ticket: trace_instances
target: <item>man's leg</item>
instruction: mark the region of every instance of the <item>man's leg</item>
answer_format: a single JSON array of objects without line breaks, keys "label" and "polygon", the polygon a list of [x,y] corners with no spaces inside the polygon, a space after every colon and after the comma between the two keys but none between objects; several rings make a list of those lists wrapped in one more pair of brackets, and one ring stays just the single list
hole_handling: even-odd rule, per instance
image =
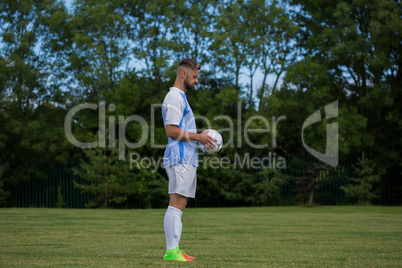
[{"label": "man's leg", "polygon": [[196,167],[189,164],[180,164],[166,168],[169,179],[169,187],[170,199],[169,206],[165,214],[164,225],[166,241],[166,251],[164,259],[171,260],[191,261],[197,258],[189,256],[179,249],[179,245],[182,229],[182,225],[181,218],[183,211],[186,207],[187,203],[187,196],[194,198],[195,197],[196,177]]},{"label": "man's leg", "polygon": [[187,204],[187,199],[188,198],[178,194],[172,194],[171,193],[170,198],[169,206],[176,208],[178,208],[181,212],[179,216],[180,217],[175,217],[174,222],[174,232],[176,240],[176,247],[179,247],[179,243],[182,231],[182,224],[181,220],[182,214]]},{"label": "man's leg", "polygon": [[185,209],[187,202],[187,197],[177,194],[171,194],[170,199],[169,206],[166,212],[164,220],[164,225],[166,241],[166,249],[168,250],[173,249],[178,247],[178,243],[180,239],[182,227],[181,218],[184,209]]},{"label": "man's leg", "polygon": [[185,208],[187,204],[187,197],[177,194],[170,194],[170,199],[169,206],[175,207],[176,208],[182,211],[184,211]]},{"label": "man's leg", "polygon": [[177,194],[171,194],[170,199],[169,206],[166,212],[164,220],[164,225],[166,241],[166,253],[164,259],[170,260],[187,261],[191,261],[194,259],[187,255],[179,253],[179,242],[181,235],[182,228],[181,215],[187,204],[187,197]]}]

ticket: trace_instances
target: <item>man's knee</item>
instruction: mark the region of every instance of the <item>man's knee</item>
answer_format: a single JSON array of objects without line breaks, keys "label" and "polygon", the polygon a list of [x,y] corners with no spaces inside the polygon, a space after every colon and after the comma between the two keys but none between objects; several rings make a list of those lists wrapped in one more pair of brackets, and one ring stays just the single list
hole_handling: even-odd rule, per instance
[{"label": "man's knee", "polygon": [[187,204],[187,197],[176,194],[172,194],[170,198],[170,203],[169,205],[179,209],[183,211],[185,208]]}]

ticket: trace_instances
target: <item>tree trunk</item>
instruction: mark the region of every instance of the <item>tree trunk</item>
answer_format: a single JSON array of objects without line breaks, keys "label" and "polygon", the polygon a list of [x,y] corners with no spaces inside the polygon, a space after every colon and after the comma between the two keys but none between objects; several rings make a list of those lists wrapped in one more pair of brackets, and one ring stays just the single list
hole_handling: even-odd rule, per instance
[{"label": "tree trunk", "polygon": [[106,188],[105,197],[104,204],[104,208],[108,208],[108,193],[109,187]]},{"label": "tree trunk", "polygon": [[315,189],[311,190],[309,200],[309,205],[312,205],[313,204],[314,190]]},{"label": "tree trunk", "polygon": [[259,106],[258,111],[261,111],[263,106],[263,99],[265,88],[265,86],[267,75],[265,72],[264,75],[262,84],[259,94]]}]

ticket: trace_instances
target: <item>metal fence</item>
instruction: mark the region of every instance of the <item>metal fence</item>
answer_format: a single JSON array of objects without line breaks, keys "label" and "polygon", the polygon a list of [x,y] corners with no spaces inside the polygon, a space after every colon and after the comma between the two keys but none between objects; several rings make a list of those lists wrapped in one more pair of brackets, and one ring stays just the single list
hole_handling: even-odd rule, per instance
[{"label": "metal fence", "polygon": [[15,189],[14,196],[14,202],[16,207],[39,207],[54,208],[58,206],[60,207],[73,208],[84,208],[86,203],[94,198],[95,196],[89,193],[85,193],[74,186],[74,181],[83,184],[88,183],[74,173],[72,169],[77,165],[77,161],[71,161],[67,164],[62,164],[58,163],[55,167],[48,167],[46,171],[48,177],[42,178],[34,178],[29,182],[21,184]]},{"label": "metal fence", "polygon": [[[356,204],[359,200],[355,198],[346,197],[345,192],[340,188],[350,183],[350,178],[357,176],[353,167],[357,165],[357,161],[362,155],[356,155],[342,158],[337,167],[330,167],[326,170],[321,172],[320,176],[317,179],[318,189],[315,190],[314,197],[314,203],[322,205],[335,205]],[[382,176],[382,183],[379,185],[374,185],[375,192],[379,197],[374,199],[371,202],[376,205],[402,205],[402,181],[400,178],[400,170],[399,166],[396,166],[389,170],[388,173]],[[302,177],[304,174],[313,163],[319,164],[322,163],[311,155],[307,154],[302,156],[298,155],[286,156],[286,162],[289,163],[294,159],[302,160],[303,163],[308,163],[307,167],[303,167],[293,171],[290,167],[283,171],[292,178]],[[295,180],[291,179],[288,184],[283,187],[281,196],[284,201],[292,204],[294,200],[298,195],[296,187]]]},{"label": "metal fence", "polygon": [[[325,170],[321,171],[319,176],[316,180],[317,188],[314,192],[314,202],[323,205],[352,204],[358,201],[352,198],[346,198],[344,192],[340,187],[348,184],[348,180],[353,174],[353,170],[352,166],[356,161],[356,157],[350,157],[345,159],[336,167],[329,167]],[[283,172],[291,178],[288,184],[282,188],[282,199],[291,202],[296,198],[298,194],[296,184],[294,179],[300,177],[304,177],[312,164],[323,164],[311,155],[286,156],[286,162],[291,164],[293,160],[298,160],[302,163],[306,163],[303,166],[296,169],[289,167]]]},{"label": "metal fence", "polygon": [[[78,161],[72,161],[67,164],[57,164],[56,166],[47,168],[47,177],[43,178],[34,178],[29,182],[19,185],[12,194],[15,207],[40,207],[53,208],[57,207],[72,208],[85,208],[87,203],[97,197],[92,194],[82,191],[74,186],[74,181],[81,184],[89,183],[74,174],[72,168],[78,165]],[[353,174],[353,170],[352,165],[356,163],[357,157],[353,158],[345,159],[335,168],[329,168],[321,173],[320,177],[317,179],[318,187],[314,195],[314,203],[322,205],[355,204],[357,199],[349,198],[345,197],[345,192],[339,188],[347,184],[349,179]],[[373,204],[384,205],[400,205],[402,197],[399,194],[402,188],[402,184],[399,178],[400,171],[397,167],[389,172],[383,179],[379,192],[380,198],[373,200]],[[307,166],[296,169],[289,167],[281,171],[291,178],[287,184],[281,188],[281,204],[286,205],[293,205],[297,203],[298,195],[294,178],[302,176],[310,166],[306,165]],[[287,156],[285,162],[290,163],[295,159],[299,159],[303,158],[303,163],[313,163],[317,160],[309,156]],[[137,200],[129,199],[126,203],[115,207],[144,207],[141,200]]]}]

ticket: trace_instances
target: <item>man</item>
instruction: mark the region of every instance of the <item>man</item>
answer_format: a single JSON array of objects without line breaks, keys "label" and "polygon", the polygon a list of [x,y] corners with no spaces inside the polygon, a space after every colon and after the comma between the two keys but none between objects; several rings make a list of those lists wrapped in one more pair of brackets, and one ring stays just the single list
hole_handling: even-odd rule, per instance
[{"label": "man", "polygon": [[179,243],[182,230],[181,216],[187,204],[187,198],[195,198],[196,184],[196,171],[198,164],[197,144],[200,143],[208,147],[215,147],[216,139],[211,137],[205,132],[197,135],[194,115],[185,95],[187,90],[192,90],[198,82],[198,77],[201,66],[191,59],[187,58],[180,61],[177,68],[175,82],[166,96],[163,103],[162,112],[166,133],[168,137],[168,144],[165,151],[163,164],[169,178],[169,188],[170,202],[164,218],[164,226],[166,241],[166,252],[164,256],[164,260],[187,261],[192,261],[197,258],[189,256],[179,249]]}]

